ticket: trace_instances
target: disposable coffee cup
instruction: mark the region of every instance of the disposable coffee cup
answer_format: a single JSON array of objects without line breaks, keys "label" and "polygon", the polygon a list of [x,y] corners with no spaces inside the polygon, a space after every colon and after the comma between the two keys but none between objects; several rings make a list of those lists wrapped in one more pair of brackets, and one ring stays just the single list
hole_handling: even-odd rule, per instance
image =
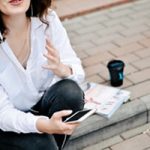
[{"label": "disposable coffee cup", "polygon": [[124,74],[123,72],[124,70],[125,65],[123,61],[121,60],[110,60],[112,61],[108,62],[107,66],[109,71],[110,77],[110,81],[111,85],[116,87],[117,86],[121,86],[123,84]]}]

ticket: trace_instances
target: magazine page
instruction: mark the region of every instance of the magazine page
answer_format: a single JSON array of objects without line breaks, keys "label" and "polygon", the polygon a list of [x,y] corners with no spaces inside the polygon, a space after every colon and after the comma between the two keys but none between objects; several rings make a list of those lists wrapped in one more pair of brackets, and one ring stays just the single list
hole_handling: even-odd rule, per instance
[{"label": "magazine page", "polygon": [[100,84],[92,83],[90,83],[90,87],[85,92],[85,108],[87,109],[91,109],[95,108],[97,109],[97,113],[107,118],[110,118],[115,111],[122,105],[122,103],[128,100],[130,96],[130,92],[129,92],[125,90],[121,90],[121,89],[108,86]]}]

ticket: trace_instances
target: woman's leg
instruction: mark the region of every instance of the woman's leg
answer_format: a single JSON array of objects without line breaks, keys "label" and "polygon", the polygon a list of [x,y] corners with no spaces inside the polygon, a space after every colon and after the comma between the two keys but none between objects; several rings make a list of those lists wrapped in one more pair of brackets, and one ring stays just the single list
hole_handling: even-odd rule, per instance
[{"label": "woman's leg", "polygon": [[[79,111],[77,110],[82,110],[84,106],[84,93],[75,81],[69,79],[65,79],[58,82],[52,86],[46,91],[41,100],[39,104],[38,103],[38,108],[41,114],[51,117],[55,112],[66,109],[70,109],[74,112]],[[59,135],[55,134],[54,136],[58,146],[60,150],[65,136],[66,135]],[[70,136],[65,137],[68,139],[69,137]]]},{"label": "woman's leg", "polygon": [[58,82],[49,88],[44,94],[40,102],[40,106],[38,106],[39,108],[40,114],[42,114],[50,117],[52,116],[54,112],[66,109],[70,109],[74,112],[79,111],[77,110],[82,110],[84,106],[84,93],[75,81],[69,79],[65,79]]},{"label": "woman's leg", "polygon": [[0,130],[0,150],[43,150],[58,150],[58,148],[55,141],[53,136],[52,135],[44,134],[37,134],[33,133],[29,134],[19,134],[11,132],[4,132]]},{"label": "woman's leg", "polygon": [[[51,88],[46,91],[41,100],[34,108],[37,110],[38,109],[40,110],[41,114],[51,117],[54,112],[65,109],[72,109],[73,111],[77,111],[83,108],[84,104],[83,97],[84,99],[84,95],[82,91],[78,85],[73,81],[68,79],[67,79],[60,81],[52,86]],[[53,135],[43,134],[37,134],[33,133],[27,134],[19,134],[11,132],[4,132],[0,130],[0,150],[42,150],[40,149],[47,150],[56,150],[58,149],[56,145],[57,141],[59,147],[61,147],[62,141],[64,136],[56,135],[54,135],[56,140],[56,142],[55,141],[53,137]]]}]

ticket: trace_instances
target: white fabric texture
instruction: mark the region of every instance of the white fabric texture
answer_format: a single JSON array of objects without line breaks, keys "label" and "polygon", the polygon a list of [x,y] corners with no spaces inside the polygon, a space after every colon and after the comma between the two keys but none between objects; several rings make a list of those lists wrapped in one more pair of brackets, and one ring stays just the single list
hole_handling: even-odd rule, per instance
[{"label": "white fabric texture", "polygon": [[53,45],[59,52],[62,63],[63,63],[71,67],[73,71],[72,75],[68,77],[80,83],[84,80],[84,72],[80,60],[76,55],[71,46],[66,32],[59,19],[57,14],[52,10],[46,18],[49,23],[48,27],[43,23],[38,18],[34,17],[31,20],[31,53],[28,60],[26,69],[24,69],[17,59],[8,45],[7,40],[0,45],[0,129],[4,131],[11,131],[19,133],[23,133],[38,132],[36,128],[36,123],[37,119],[42,116],[36,116],[30,113],[24,113],[29,111],[31,107],[35,105],[39,100],[43,94],[44,90],[59,80],[61,79],[52,73],[54,72],[42,68],[42,64],[43,65],[47,63],[47,59],[42,55],[47,51],[45,47],[47,37]]}]

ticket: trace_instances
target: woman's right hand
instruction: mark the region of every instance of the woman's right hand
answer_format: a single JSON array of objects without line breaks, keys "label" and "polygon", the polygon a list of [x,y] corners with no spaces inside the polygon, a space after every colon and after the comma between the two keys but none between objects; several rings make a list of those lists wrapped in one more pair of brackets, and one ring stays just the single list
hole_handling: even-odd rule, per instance
[{"label": "woman's right hand", "polygon": [[79,124],[78,123],[72,124],[66,123],[62,121],[62,117],[64,117],[69,115],[73,112],[69,110],[64,110],[62,111],[61,111],[54,113],[50,119],[46,119],[42,117],[37,120],[37,128],[40,132],[44,133],[53,134],[64,134],[71,135],[75,129]]}]

